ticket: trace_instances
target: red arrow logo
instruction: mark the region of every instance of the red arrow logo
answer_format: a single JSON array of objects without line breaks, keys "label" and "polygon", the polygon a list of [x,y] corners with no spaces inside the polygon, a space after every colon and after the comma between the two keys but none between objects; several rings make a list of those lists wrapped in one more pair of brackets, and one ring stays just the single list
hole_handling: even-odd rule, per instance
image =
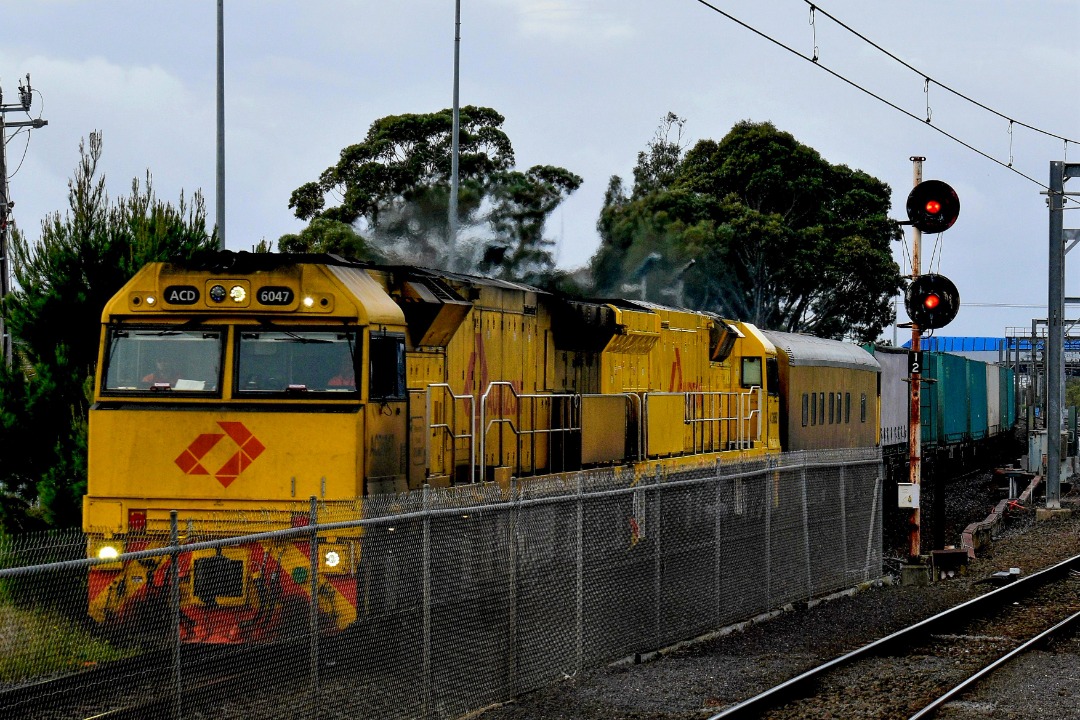
[{"label": "red arrow logo", "polygon": [[203,464],[203,458],[227,435],[238,448],[213,475],[226,488],[265,450],[265,446],[240,422],[217,422],[225,433],[201,433],[174,461],[186,475],[207,475],[211,474]]}]

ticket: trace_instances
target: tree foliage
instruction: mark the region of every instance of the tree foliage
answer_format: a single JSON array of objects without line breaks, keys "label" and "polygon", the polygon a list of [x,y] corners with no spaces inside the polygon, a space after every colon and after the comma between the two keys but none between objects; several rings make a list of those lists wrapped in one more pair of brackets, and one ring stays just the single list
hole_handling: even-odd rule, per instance
[{"label": "tree foliage", "polygon": [[[380,261],[382,257],[351,225],[335,220],[323,217],[316,217],[300,233],[283,235],[278,241],[278,250],[287,253],[333,253],[351,259]],[[265,245],[261,249],[269,251]]]},{"label": "tree foliage", "polygon": [[25,522],[13,508],[36,505],[42,521],[60,526],[77,524],[86,482],[86,423],[104,305],[141,266],[151,261],[192,254],[217,247],[216,235],[207,235],[204,200],[198,191],[189,204],[182,194],[176,207],[156,199],[149,172],[144,184],[133,179],[131,194],[110,204],[98,166],[102,151],[101,134],[93,133],[88,144],[80,143],[80,161],[69,184],[69,207],[63,215],[57,211],[42,222],[40,239],[34,243],[19,231],[13,235],[13,269],[18,288],[3,300],[3,312],[13,337],[17,361],[10,369],[0,368],[0,478],[6,492],[7,526]]},{"label": "tree foliage", "polygon": [[862,172],[826,162],[817,152],[769,123],[740,122],[719,142],[704,139],[684,154],[668,134],[676,125],[669,114],[667,124],[638,159],[633,190],[628,197],[619,177],[612,178],[598,224],[602,243],[591,263],[595,282],[602,292],[619,292],[651,253],[659,252],[666,262],[655,264],[647,275],[650,299],[713,311],[767,328],[864,341],[873,340],[894,317],[891,300],[902,285],[898,267],[892,259],[890,243],[900,237],[898,224],[888,218],[890,191],[886,184]]},{"label": "tree foliage", "polygon": [[[338,163],[326,169],[317,180],[303,184],[292,193],[289,204],[298,218],[311,221],[309,228],[278,240],[281,249],[311,251],[346,241],[349,248],[360,245],[369,257],[446,268],[452,261],[456,268],[478,268],[489,274],[533,281],[549,276],[555,267],[550,250],[553,242],[543,237],[544,222],[554,209],[582,184],[581,178],[562,168],[540,164],[522,172],[514,169],[514,150],[502,127],[504,117],[490,108],[469,106],[459,109],[459,171],[458,217],[460,230],[451,253],[449,215],[452,169],[453,114],[449,109],[434,113],[387,116],[373,122],[363,142],[342,149]],[[349,239],[340,226],[326,223],[349,225],[361,241]],[[338,202],[327,208],[327,197]]]}]

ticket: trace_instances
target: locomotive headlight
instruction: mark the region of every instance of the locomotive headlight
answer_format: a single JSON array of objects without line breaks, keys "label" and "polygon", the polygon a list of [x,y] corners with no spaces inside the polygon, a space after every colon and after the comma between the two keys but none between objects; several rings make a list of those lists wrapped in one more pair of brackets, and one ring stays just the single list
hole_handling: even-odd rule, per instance
[{"label": "locomotive headlight", "polygon": [[221,285],[214,285],[209,292],[209,296],[212,301],[216,303],[220,303],[224,301],[227,295],[226,289]]},{"label": "locomotive headlight", "polygon": [[234,285],[229,292],[229,296],[235,303],[243,303],[246,299],[246,291],[244,287],[240,285]]},{"label": "locomotive headlight", "polygon": [[338,552],[331,550],[326,553],[324,558],[326,566],[332,568],[337,567],[340,563],[341,558]]},{"label": "locomotive headlight", "polygon": [[145,300],[146,304],[152,306],[156,303],[156,298],[153,296],[147,296]]},{"label": "locomotive headlight", "polygon": [[106,560],[115,560],[120,554],[117,548],[111,545],[106,545],[99,548],[97,555],[99,559]]},{"label": "locomotive headlight", "polygon": [[305,308],[309,308],[313,307],[314,303],[314,298],[310,296],[305,296],[302,301]]}]

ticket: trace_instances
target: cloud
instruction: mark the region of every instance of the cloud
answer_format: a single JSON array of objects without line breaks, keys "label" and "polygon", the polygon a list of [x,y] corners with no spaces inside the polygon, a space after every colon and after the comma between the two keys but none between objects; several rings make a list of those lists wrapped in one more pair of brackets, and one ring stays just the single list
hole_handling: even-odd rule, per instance
[{"label": "cloud", "polygon": [[[63,211],[68,207],[66,179],[71,177],[77,163],[79,142],[97,129],[103,133],[103,156],[98,170],[105,175],[110,198],[129,194],[132,178],[144,179],[148,169],[153,173],[155,190],[162,199],[175,202],[182,188],[188,198],[197,188],[212,189],[214,162],[213,132],[214,110],[213,94],[203,97],[179,78],[158,65],[120,65],[98,56],[72,60],[43,55],[15,57],[0,51],[0,67],[31,68],[35,94],[30,116],[45,118],[49,125],[32,133],[24,167],[11,181],[12,197],[17,200],[16,221],[33,236],[37,221],[53,211]],[[25,119],[9,113],[8,120]]]},{"label": "cloud", "polygon": [[574,2],[567,0],[542,0],[538,2],[527,0],[495,0],[499,5],[516,10],[520,32],[525,36],[551,40],[567,44],[586,43],[590,45],[605,41],[620,41],[634,37],[637,33],[633,26],[616,15],[599,9],[601,3],[585,0]]}]

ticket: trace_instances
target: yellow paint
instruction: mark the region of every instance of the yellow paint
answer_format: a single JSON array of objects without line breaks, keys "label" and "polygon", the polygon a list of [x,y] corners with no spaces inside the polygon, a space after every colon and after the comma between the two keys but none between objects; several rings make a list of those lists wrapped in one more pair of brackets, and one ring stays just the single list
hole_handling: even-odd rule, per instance
[{"label": "yellow paint", "polygon": [[[194,271],[159,262],[145,267],[105,306],[105,323],[198,323],[226,330],[221,394],[212,398],[97,395],[89,423],[89,491],[84,503],[84,528],[93,535],[88,552],[110,535],[125,541],[129,510],[146,512],[146,536],[160,548],[168,532],[170,509],[178,512],[182,535],[189,519],[201,536],[246,534],[280,528],[292,513],[306,514],[311,495],[344,515],[319,518],[332,521],[360,518],[364,495],[483,480],[508,485],[514,477],[567,476],[584,466],[629,465],[635,478],[750,458],[779,450],[779,404],[766,388],[743,388],[741,372],[746,358],[762,369],[777,350],[751,325],[644,303],[584,303],[568,321],[561,300],[524,286],[402,268],[294,265],[250,273]],[[408,398],[370,403],[367,357],[358,364],[360,394],[341,399],[324,396],[233,397],[236,332],[269,325],[287,330],[345,328],[359,331],[363,356],[373,332],[406,336],[405,376]],[[356,609],[329,581],[352,577],[359,565],[359,531],[336,531],[334,539],[320,539],[319,607],[342,629],[356,619]],[[138,585],[142,565],[126,562],[105,593],[91,599],[91,614],[100,621],[123,603],[120,591]],[[307,573],[311,560],[291,542],[269,548],[286,573]],[[245,567],[245,608],[259,602],[251,586],[261,570]],[[729,354],[718,353],[716,338],[729,328],[735,343]],[[216,286],[244,291],[220,303],[209,298]],[[340,552],[341,565],[326,566],[325,551]],[[258,443],[233,439],[239,425]],[[181,602],[197,603],[185,585]],[[186,305],[190,288],[198,289],[198,300]],[[162,301],[170,287],[176,303]],[[246,453],[241,467],[236,466],[236,453]],[[579,324],[570,334],[563,322]]]}]

